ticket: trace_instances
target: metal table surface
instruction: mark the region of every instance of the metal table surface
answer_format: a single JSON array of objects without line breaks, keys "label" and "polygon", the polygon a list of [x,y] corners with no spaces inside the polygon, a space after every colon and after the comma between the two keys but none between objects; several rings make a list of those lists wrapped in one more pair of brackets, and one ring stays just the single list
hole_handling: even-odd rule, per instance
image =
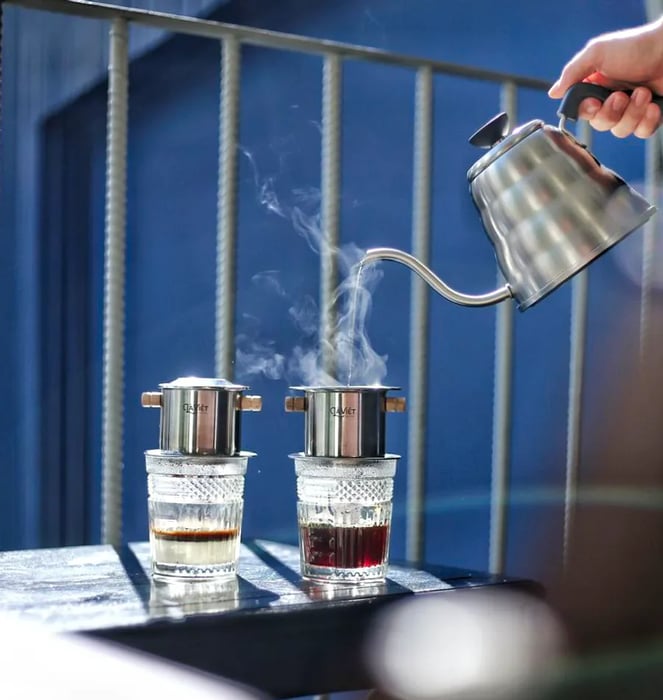
[{"label": "metal table surface", "polygon": [[370,687],[372,683],[362,657],[365,634],[377,612],[390,603],[412,594],[432,594],[497,585],[536,589],[531,582],[487,575],[467,570],[441,567],[414,568],[392,564],[384,584],[363,586],[324,586],[301,580],[298,547],[256,539],[242,544],[237,577],[222,583],[194,583],[162,584],[151,580],[148,543],[136,543],[117,548],[107,545],[0,552],[0,609],[2,613],[36,621],[58,631],[83,633],[110,640],[250,685],[279,698]]}]

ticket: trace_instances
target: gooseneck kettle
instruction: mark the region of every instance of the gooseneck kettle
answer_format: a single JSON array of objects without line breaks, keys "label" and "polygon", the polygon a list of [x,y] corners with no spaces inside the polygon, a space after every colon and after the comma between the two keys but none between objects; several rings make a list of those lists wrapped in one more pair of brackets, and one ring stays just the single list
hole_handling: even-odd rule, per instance
[{"label": "gooseneck kettle", "polygon": [[[379,260],[392,260],[404,264],[418,274],[437,292],[454,303],[470,306],[485,306],[513,297],[522,311],[528,309],[649,219],[657,210],[614,172],[603,166],[591,152],[566,129],[566,120],[577,120],[579,103],[588,96],[604,101],[612,91],[597,85],[579,82],[567,92],[558,111],[560,122],[558,128],[535,119],[508,133],[508,116],[500,113],[469,138],[472,145],[490,149],[468,171],[469,189],[495,253],[506,284],[502,287],[482,295],[470,295],[453,290],[420,260],[401,250],[390,248],[369,248],[362,261],[363,265]],[[663,97],[654,99],[663,109]]]}]

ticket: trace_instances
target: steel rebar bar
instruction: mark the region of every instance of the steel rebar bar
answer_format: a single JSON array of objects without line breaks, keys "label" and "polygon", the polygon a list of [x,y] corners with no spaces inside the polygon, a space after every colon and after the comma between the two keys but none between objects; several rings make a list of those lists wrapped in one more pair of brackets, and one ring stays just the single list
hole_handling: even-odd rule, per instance
[{"label": "steel rebar bar", "polygon": [[237,190],[237,162],[238,158],[241,45],[235,37],[223,39],[221,50],[220,114],[219,135],[217,219],[215,353],[215,372],[217,377],[232,379],[235,353],[234,340],[236,285]]},{"label": "steel rebar bar", "polygon": [[111,24],[108,75],[106,164],[104,315],[103,354],[102,445],[102,520],[101,535],[103,543],[119,545],[122,537],[122,494],[123,426],[125,295],[126,180],[128,113],[128,22],[116,17]]},{"label": "steel rebar bar", "polygon": [[[411,285],[409,381],[406,535],[406,558],[413,562],[421,562],[424,558],[425,536],[425,487],[428,381],[429,306],[430,288],[419,276],[413,274]],[[434,128],[433,121],[433,74],[430,67],[422,67],[417,71],[415,101],[412,236],[412,252],[424,265],[430,265],[431,237],[433,147]]]}]

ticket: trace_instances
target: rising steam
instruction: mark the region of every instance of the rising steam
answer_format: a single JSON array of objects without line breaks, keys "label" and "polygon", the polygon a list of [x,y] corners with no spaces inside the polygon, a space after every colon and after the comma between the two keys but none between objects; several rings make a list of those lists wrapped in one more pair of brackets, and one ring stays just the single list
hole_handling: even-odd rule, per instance
[{"label": "rising steam", "polygon": [[[371,307],[371,294],[382,274],[374,265],[364,269],[358,277],[359,264],[365,252],[351,243],[331,251],[336,256],[342,281],[335,291],[331,303],[335,326],[328,347],[322,347],[319,340],[320,310],[313,298],[291,299],[274,270],[255,275],[253,282],[289,302],[288,316],[305,339],[287,355],[278,352],[272,343],[260,339],[256,330],[238,337],[237,360],[238,376],[249,376],[262,374],[271,379],[285,378],[290,384],[323,385],[349,384],[360,385],[381,384],[386,376],[386,356],[380,356],[372,347],[366,331],[366,323]],[[261,180],[252,154],[244,152],[252,167],[260,204],[276,215],[291,222],[295,231],[305,240],[312,251],[319,255],[325,242],[320,219],[320,191],[315,188],[300,188],[285,196],[278,196],[273,178]],[[329,353],[334,359],[334,370],[330,373],[323,368],[322,358]]]}]

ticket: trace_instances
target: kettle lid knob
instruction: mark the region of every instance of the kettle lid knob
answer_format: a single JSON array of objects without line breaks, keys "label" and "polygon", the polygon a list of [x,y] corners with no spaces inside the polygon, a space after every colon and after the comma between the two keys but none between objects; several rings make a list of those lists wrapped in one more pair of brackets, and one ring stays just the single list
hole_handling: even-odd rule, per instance
[{"label": "kettle lid knob", "polygon": [[490,120],[478,129],[469,139],[469,143],[474,146],[481,148],[490,148],[507,136],[509,129],[509,118],[507,113],[502,112]]}]

